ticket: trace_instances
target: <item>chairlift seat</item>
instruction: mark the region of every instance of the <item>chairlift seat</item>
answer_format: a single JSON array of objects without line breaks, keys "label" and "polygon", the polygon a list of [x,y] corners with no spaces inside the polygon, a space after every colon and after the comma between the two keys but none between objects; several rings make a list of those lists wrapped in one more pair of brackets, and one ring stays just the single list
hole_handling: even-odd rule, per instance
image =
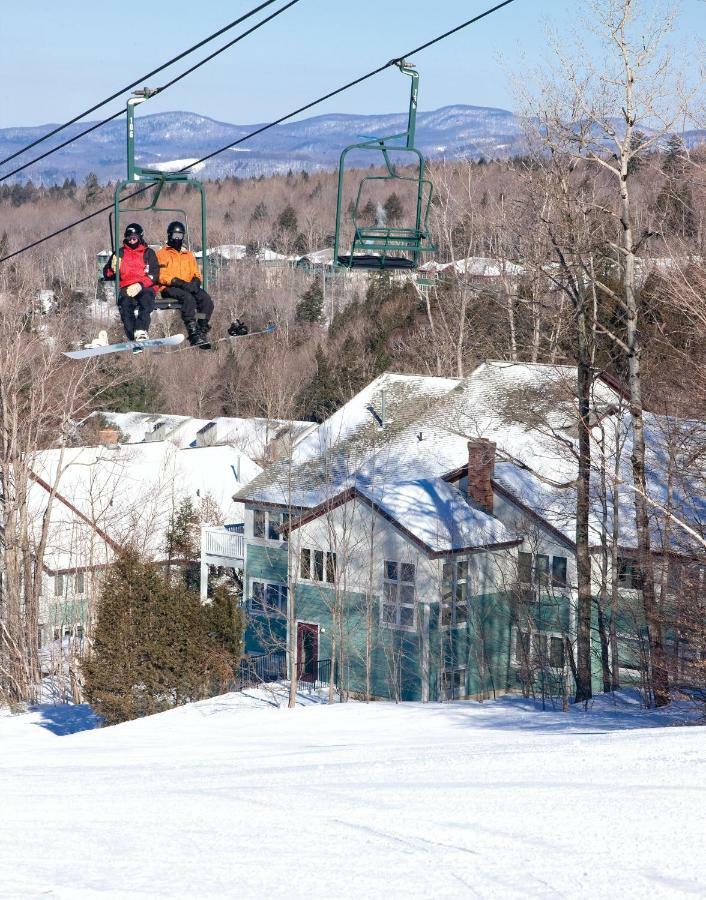
[{"label": "chairlift seat", "polygon": [[338,255],[338,262],[339,264],[348,268],[363,269],[412,269],[416,268],[415,260],[405,257],[393,257],[384,255],[370,254],[353,254],[351,255]]},{"label": "chairlift seat", "polygon": [[155,299],[155,308],[158,310],[182,310],[182,302],[174,298],[164,298],[159,295],[157,295]]},{"label": "chairlift seat", "polygon": [[[431,247],[429,234],[424,229],[378,226],[360,227],[356,228],[351,254],[338,255],[338,263],[350,268],[367,269],[416,269],[416,255]],[[389,255],[391,252],[397,254],[401,252],[413,254],[412,258],[398,255]]]}]

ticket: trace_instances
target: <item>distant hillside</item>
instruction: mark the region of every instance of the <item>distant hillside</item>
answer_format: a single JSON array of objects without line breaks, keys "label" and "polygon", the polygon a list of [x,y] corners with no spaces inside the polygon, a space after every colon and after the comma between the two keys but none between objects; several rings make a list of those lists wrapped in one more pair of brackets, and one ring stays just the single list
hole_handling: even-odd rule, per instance
[{"label": "distant hillside", "polygon": [[[406,114],[367,116],[331,114],[280,125],[234,149],[223,153],[198,169],[201,177],[212,178],[227,175],[246,177],[306,169],[310,171],[336,167],[341,148],[366,136],[396,133],[406,129]],[[503,158],[521,152],[523,144],[520,122],[510,111],[456,104],[430,112],[418,112],[416,144],[429,157]],[[187,112],[172,112],[140,117],[137,126],[138,159],[141,164],[180,167],[240,138],[260,126],[228,124]],[[82,181],[89,172],[94,172],[102,182],[125,176],[125,125],[122,119],[107,124],[21,173],[19,180],[31,178],[35,184],[61,183],[67,177]],[[0,158],[7,157],[54,127],[48,124],[44,126],[0,129]],[[85,129],[91,122],[84,122],[75,125],[4,167],[2,171],[8,171]]]}]

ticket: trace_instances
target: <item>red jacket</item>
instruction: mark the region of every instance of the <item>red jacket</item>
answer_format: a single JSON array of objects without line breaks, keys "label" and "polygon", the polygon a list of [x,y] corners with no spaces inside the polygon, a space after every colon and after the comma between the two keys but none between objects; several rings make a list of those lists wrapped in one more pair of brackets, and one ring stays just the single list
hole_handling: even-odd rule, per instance
[{"label": "red jacket", "polygon": [[[157,282],[159,269],[156,252],[144,244],[139,244],[134,249],[126,244],[119,251],[120,260],[119,267],[119,278],[120,289],[139,282],[143,287],[151,287]],[[104,268],[103,275],[108,280],[114,280],[116,260],[114,255]]]}]

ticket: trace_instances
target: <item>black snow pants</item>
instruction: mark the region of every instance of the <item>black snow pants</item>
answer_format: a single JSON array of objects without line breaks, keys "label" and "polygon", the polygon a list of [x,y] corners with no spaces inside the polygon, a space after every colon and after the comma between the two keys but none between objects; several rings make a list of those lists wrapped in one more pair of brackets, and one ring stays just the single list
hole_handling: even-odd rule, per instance
[{"label": "black snow pants", "polygon": [[118,305],[122,322],[128,340],[133,340],[136,329],[148,331],[152,312],[155,308],[155,296],[153,288],[148,287],[142,289],[138,295],[130,297],[122,288],[119,295]]},{"label": "black snow pants", "polygon": [[182,304],[181,314],[184,322],[193,321],[196,317],[208,323],[213,312],[214,304],[209,294],[201,288],[194,291],[179,287],[168,286],[161,293],[161,297],[177,300]]}]

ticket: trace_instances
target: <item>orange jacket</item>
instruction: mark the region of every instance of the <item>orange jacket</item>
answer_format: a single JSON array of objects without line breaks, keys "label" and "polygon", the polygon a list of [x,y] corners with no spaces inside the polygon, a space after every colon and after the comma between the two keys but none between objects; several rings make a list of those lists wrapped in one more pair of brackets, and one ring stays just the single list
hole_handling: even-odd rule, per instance
[{"label": "orange jacket", "polygon": [[197,264],[194,254],[183,247],[180,252],[171,247],[166,246],[157,251],[157,258],[159,266],[159,284],[163,287],[169,286],[173,278],[178,278],[188,283],[195,277],[202,281],[201,273]]}]

